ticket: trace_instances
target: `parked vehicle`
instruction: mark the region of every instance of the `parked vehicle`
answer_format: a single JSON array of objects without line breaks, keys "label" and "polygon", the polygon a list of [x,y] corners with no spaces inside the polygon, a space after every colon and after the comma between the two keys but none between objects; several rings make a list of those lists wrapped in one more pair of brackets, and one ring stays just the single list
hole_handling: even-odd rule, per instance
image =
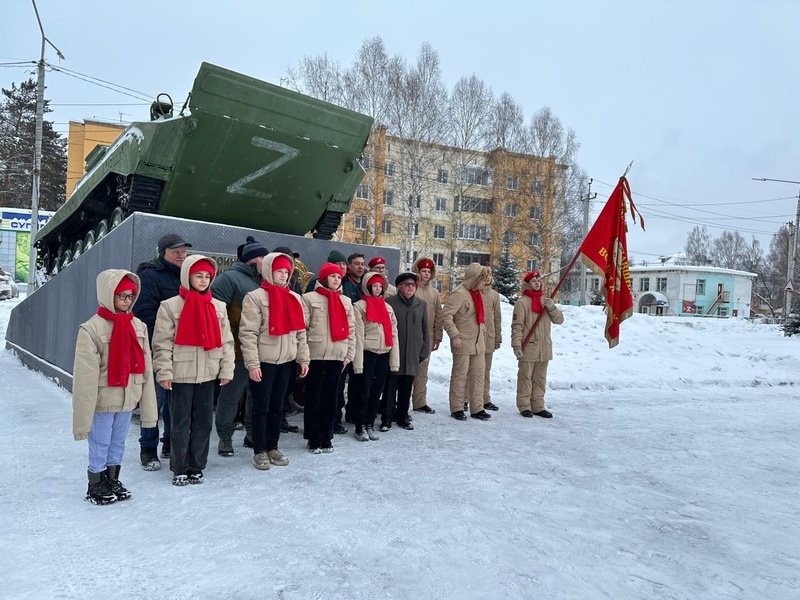
[{"label": "parked vehicle", "polygon": [[0,269],[0,300],[17,298],[19,295],[19,289],[11,274],[1,268]]},{"label": "parked vehicle", "polygon": [[188,99],[176,116],[169,96],[161,93],[151,107],[151,121],[133,121],[110,147],[99,145],[86,157],[86,172],[67,201],[37,234],[38,266],[49,276],[57,274],[132,213],[136,211],[297,235],[311,234],[319,239],[331,239],[365,174],[360,159],[372,127],[371,117],[207,63],[202,64]]}]

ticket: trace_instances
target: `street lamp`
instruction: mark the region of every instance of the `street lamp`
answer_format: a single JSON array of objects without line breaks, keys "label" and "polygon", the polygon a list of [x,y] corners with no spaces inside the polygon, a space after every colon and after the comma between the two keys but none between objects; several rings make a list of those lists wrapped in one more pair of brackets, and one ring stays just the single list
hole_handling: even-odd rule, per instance
[{"label": "street lamp", "polygon": [[[789,222],[789,253],[787,269],[787,283],[785,291],[784,310],[783,312],[784,324],[788,318],[791,307],[791,297],[793,284],[792,280],[794,276],[796,255],[796,231],[798,226],[800,226],[800,193],[799,191],[797,204],[796,217],[794,223]],[[800,185],[800,181],[766,178],[752,178],[752,180],[759,181],[767,181],[785,183]]]}]

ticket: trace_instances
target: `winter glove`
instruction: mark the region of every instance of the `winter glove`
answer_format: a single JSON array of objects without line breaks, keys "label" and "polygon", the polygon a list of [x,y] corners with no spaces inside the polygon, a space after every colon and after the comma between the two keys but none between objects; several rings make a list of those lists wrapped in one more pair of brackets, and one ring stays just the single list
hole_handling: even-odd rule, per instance
[{"label": "winter glove", "polygon": [[554,307],[554,303],[552,299],[550,298],[544,298],[542,302],[545,307],[549,309]]},{"label": "winter glove", "polygon": [[519,360],[523,357],[524,353],[522,349],[520,348],[513,348],[513,350],[515,357]]}]

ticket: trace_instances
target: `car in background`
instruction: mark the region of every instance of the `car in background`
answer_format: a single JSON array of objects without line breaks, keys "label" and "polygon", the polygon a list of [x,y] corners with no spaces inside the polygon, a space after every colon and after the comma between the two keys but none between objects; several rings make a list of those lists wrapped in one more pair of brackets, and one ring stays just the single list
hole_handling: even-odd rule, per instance
[{"label": "car in background", "polygon": [[0,269],[0,300],[16,298],[19,296],[19,290],[17,285],[13,278],[13,275],[1,268]]}]

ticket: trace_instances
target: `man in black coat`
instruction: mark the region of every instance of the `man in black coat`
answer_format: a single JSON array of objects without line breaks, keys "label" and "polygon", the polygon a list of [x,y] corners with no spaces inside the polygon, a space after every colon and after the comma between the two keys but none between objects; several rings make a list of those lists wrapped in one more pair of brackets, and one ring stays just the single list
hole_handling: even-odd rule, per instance
[{"label": "man in black coat", "polygon": [[394,310],[397,321],[400,358],[400,368],[398,372],[390,374],[383,406],[381,431],[388,431],[394,418],[400,427],[410,431],[414,428],[408,414],[413,383],[418,372],[419,364],[429,356],[430,352],[427,317],[427,304],[416,295],[419,279],[415,273],[407,272],[397,276],[394,283],[398,290],[398,294],[385,300]]},{"label": "man in black coat", "polygon": [[[138,294],[138,298],[133,310],[135,316],[147,325],[149,337],[152,341],[157,312],[162,301],[178,295],[180,286],[180,275],[181,267],[187,255],[187,248],[192,247],[179,234],[171,233],[163,236],[158,240],[157,247],[158,256],[154,259],[140,264],[136,269],[141,281],[141,289]],[[161,466],[158,456],[159,431],[157,427],[140,429],[140,459],[143,470],[151,471],[159,470]],[[158,385],[154,373],[154,381],[158,406],[164,421],[164,435],[162,439],[162,457],[168,458],[170,454],[170,428],[171,422],[169,410],[170,392]]]}]

